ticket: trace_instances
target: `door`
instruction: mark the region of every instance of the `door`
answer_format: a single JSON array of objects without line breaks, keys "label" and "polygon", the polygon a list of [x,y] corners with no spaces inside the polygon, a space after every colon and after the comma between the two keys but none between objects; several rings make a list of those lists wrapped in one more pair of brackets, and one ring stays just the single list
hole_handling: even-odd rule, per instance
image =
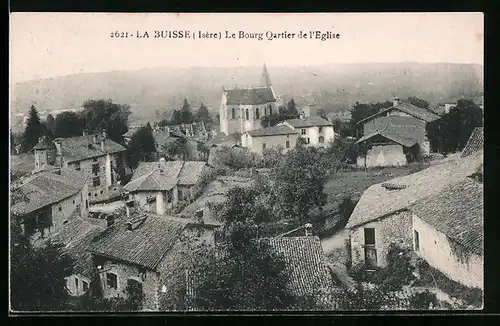
[{"label": "door", "polygon": [[365,264],[369,267],[376,267],[377,265],[377,253],[375,243],[375,229],[373,228],[365,228],[364,231],[364,237],[365,241],[364,245],[365,251]]}]

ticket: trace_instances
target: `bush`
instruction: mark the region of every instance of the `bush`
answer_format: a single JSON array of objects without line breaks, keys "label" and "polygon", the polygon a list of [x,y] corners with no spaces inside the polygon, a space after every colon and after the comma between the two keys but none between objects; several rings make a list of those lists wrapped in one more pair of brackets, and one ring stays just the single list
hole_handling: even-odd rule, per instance
[{"label": "bush", "polygon": [[425,310],[429,309],[432,303],[432,307],[436,307],[438,303],[438,301],[436,295],[428,290],[425,290],[427,291],[417,293],[410,297],[409,299],[410,303],[410,307],[415,310]]}]

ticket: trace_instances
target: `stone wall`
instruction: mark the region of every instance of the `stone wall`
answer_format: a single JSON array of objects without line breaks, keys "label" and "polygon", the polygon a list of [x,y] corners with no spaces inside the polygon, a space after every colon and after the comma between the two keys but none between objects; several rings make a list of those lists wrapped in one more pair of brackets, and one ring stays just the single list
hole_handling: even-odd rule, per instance
[{"label": "stone wall", "polygon": [[[454,243],[444,234],[440,232],[417,216],[413,214],[413,229],[419,233],[419,251],[415,247],[415,252],[432,266],[453,280],[467,286],[480,288],[483,289],[484,267],[484,262],[483,257],[476,254],[470,254],[466,253],[461,245]],[[415,234],[413,234],[413,240],[415,243]]]},{"label": "stone wall", "polygon": [[401,145],[396,144],[392,145],[374,146],[367,151],[366,156],[358,156],[357,161],[357,165],[360,167],[366,167],[368,168],[372,167],[399,166],[403,166],[407,164],[407,159],[403,152],[403,149]]},{"label": "stone wall", "polygon": [[405,248],[412,248],[413,234],[411,213],[404,211],[386,217],[354,228],[350,230],[351,252],[352,265],[363,264],[365,260],[364,245],[365,241],[364,236],[364,228],[375,228],[375,246],[377,258],[377,265],[380,267],[385,267],[387,263],[386,258],[390,245],[393,242]]},{"label": "stone wall", "polygon": [[[297,134],[281,135],[270,136],[260,137],[252,137],[246,134],[241,137],[246,138],[243,142],[242,138],[242,145],[244,143],[244,147],[247,147],[250,151],[261,154],[263,153],[263,144],[266,143],[266,149],[281,147],[283,148],[285,152],[291,149],[295,148],[297,140],[299,136]],[[287,149],[286,144],[287,140],[289,142],[289,146]]]},{"label": "stone wall", "polygon": [[[86,293],[86,291],[90,286],[90,281],[91,280],[86,277],[79,274],[75,274],[68,277],[66,278],[68,293],[72,296],[80,296]],[[84,281],[87,285],[87,287],[84,291]],[[77,284],[78,281],[78,286]]]}]

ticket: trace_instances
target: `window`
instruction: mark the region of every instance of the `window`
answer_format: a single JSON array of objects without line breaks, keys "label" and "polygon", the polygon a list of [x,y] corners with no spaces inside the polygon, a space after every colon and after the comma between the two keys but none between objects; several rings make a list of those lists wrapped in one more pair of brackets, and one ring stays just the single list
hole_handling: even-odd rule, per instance
[{"label": "window", "polygon": [[308,144],[310,144],[310,138],[306,138],[307,145]]},{"label": "window", "polygon": [[79,286],[79,282],[78,278],[75,277],[75,287],[78,288]]},{"label": "window", "polygon": [[247,108],[245,111],[245,116],[246,120],[249,120],[249,111]]},{"label": "window", "polygon": [[286,148],[290,148],[290,142],[288,141],[286,141],[286,145],[285,146]]},{"label": "window", "polygon": [[257,120],[261,118],[260,117],[259,108],[256,108],[256,118]]},{"label": "window", "polygon": [[100,177],[98,176],[96,176],[92,178],[93,185],[94,187],[96,186],[100,186]]},{"label": "window", "polygon": [[324,138],[325,137],[321,136],[319,138],[319,143],[324,143]]},{"label": "window", "polygon": [[365,245],[375,245],[375,229],[373,228],[366,228],[364,229]]},{"label": "window", "polygon": [[80,162],[77,162],[74,164],[75,170],[80,171],[81,171],[81,169]]},{"label": "window", "polygon": [[91,195],[90,191],[88,194],[89,198]]},{"label": "window", "polygon": [[263,150],[266,149],[266,143],[262,143],[262,148]]},{"label": "window", "polygon": [[73,204],[75,204],[75,200],[73,200]]},{"label": "window", "polygon": [[62,211],[62,207],[60,205],[58,208],[58,211]]},{"label": "window", "polygon": [[88,200],[84,201],[86,202],[86,209],[90,208],[89,207]]},{"label": "window", "polygon": [[232,108],[231,111],[231,119],[236,119],[236,115],[235,108]]},{"label": "window", "polygon": [[103,194],[103,190],[102,191],[101,189],[100,194]]},{"label": "window", "polygon": [[113,273],[106,273],[106,279],[107,287],[110,288],[117,289],[117,275]]},{"label": "window", "polygon": [[414,231],[414,235],[415,247],[415,251],[419,251],[419,234],[415,229]]},{"label": "window", "polygon": [[87,282],[86,281],[82,281],[83,289],[84,292],[87,291],[89,286]]},{"label": "window", "polygon": [[98,174],[100,169],[99,168],[99,163],[93,163],[92,166],[92,173],[94,174]]},{"label": "window", "polygon": [[272,115],[272,107],[270,104],[268,108],[269,108],[269,115]]},{"label": "window", "polygon": [[320,134],[323,130],[323,127],[319,126],[321,127],[318,127],[318,130]]},{"label": "window", "polygon": [[301,129],[301,133],[302,135],[306,135],[306,129]]}]

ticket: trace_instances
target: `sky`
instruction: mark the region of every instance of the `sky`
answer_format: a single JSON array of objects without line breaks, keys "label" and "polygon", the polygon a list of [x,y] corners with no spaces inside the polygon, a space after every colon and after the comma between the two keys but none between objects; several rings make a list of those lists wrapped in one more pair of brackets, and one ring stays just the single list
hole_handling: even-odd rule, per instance
[{"label": "sky", "polygon": [[[182,14],[166,13],[161,14],[143,13],[12,13],[10,19],[10,70],[11,84],[36,79],[75,74],[160,67],[221,66],[253,66],[265,63],[269,66],[285,66],[380,62],[438,62],[483,64],[484,42],[483,13],[373,13],[259,14]],[[173,30],[190,31],[197,38],[181,39],[154,38],[154,30],[162,31]],[[323,41],[314,38],[299,39],[298,34],[302,31],[309,36],[310,31],[330,32],[340,37]],[[266,39],[267,31],[277,34],[285,32],[296,34],[293,39]],[[264,39],[238,39],[240,30],[246,33],[264,33]],[[223,39],[198,39],[198,32],[220,33]],[[110,38],[114,31],[128,33],[128,38]],[[236,33],[236,39],[224,39],[226,31],[230,34]],[[147,31],[150,38],[137,38],[137,33],[143,35]]]}]

